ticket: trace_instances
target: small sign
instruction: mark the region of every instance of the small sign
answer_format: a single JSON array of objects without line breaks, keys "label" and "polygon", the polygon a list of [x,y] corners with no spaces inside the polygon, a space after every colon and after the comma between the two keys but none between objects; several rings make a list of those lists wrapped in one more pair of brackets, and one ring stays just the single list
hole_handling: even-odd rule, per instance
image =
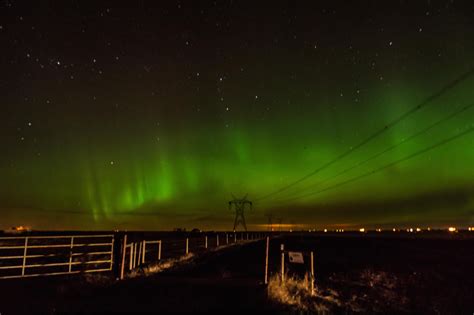
[{"label": "small sign", "polygon": [[304,261],[302,252],[288,252],[289,262],[292,263],[304,264]]}]

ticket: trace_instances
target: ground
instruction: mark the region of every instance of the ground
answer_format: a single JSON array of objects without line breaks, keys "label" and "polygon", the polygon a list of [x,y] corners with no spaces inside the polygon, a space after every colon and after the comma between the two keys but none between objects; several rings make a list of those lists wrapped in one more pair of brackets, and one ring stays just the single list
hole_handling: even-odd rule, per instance
[{"label": "ground", "polygon": [[[206,312],[233,313],[258,312],[285,313],[304,310],[309,312],[350,313],[472,314],[474,310],[474,246],[474,240],[470,237],[439,235],[430,236],[349,234],[345,235],[289,235],[273,238],[270,249],[269,270],[272,281],[279,281],[280,243],[288,250],[314,251],[315,256],[316,292],[314,296],[306,295],[299,280],[295,282],[301,289],[292,288],[290,281],[284,285],[289,296],[286,300],[273,291],[269,292],[264,284],[265,241],[256,241],[202,253],[159,273],[139,272],[133,277],[119,282],[107,274],[82,277],[55,277],[28,279],[6,280],[0,282],[0,314],[10,314],[40,312],[49,314],[68,312],[150,312]],[[306,267],[301,268],[287,263],[288,278],[302,272]],[[272,282],[277,287],[281,287],[281,282]],[[296,299],[300,303],[290,303]]]}]

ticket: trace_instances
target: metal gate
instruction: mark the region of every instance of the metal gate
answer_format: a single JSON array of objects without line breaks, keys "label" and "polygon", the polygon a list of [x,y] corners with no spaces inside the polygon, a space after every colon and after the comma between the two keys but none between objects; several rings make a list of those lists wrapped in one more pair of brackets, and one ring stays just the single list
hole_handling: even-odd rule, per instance
[{"label": "metal gate", "polygon": [[114,235],[69,235],[65,236],[35,236],[13,237],[0,237],[0,279],[28,277],[70,274],[98,272],[108,271],[112,270],[114,250]]}]

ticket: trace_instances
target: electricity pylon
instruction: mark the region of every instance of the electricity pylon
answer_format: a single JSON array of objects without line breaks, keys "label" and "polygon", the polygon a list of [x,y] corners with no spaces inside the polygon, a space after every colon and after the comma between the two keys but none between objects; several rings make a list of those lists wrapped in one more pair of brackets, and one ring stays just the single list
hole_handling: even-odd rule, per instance
[{"label": "electricity pylon", "polygon": [[280,233],[282,229],[282,223],[283,219],[281,218],[279,218],[278,221],[278,229]]},{"label": "electricity pylon", "polygon": [[273,232],[273,214],[269,213],[267,214],[266,215],[267,219],[268,217],[268,222],[267,227],[268,225],[268,230],[269,232]]},{"label": "electricity pylon", "polygon": [[236,228],[240,223],[244,228],[246,232],[247,230],[244,214],[244,210],[246,205],[249,205],[251,211],[252,209],[252,202],[248,200],[247,199],[247,195],[240,199],[237,199],[233,194],[232,196],[234,199],[228,202],[229,207],[229,211],[232,207],[233,204],[234,206],[236,215],[235,218],[233,231],[236,231]]}]

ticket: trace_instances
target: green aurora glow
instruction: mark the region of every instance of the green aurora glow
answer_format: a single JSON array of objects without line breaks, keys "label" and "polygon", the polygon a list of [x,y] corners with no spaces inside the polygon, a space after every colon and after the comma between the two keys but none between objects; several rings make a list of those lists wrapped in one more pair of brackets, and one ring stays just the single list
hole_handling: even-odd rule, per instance
[{"label": "green aurora glow", "polygon": [[[441,40],[429,36],[418,39],[413,35],[391,37],[399,48],[395,54],[385,43],[377,47],[360,45],[360,63],[352,64],[346,53],[330,54],[340,46],[328,40],[318,43],[322,56],[309,56],[311,48],[279,49],[272,56],[267,56],[268,43],[252,48],[249,57],[236,52],[232,62],[195,61],[200,57],[190,58],[199,70],[190,70],[179,67],[180,58],[155,66],[167,75],[144,73],[138,80],[134,70],[105,66],[103,82],[79,73],[74,80],[57,79],[58,73],[41,74],[38,70],[24,70],[33,73],[27,80],[22,74],[2,88],[22,86],[22,91],[8,92],[3,102],[8,121],[3,124],[0,190],[1,228],[22,224],[45,229],[170,229],[177,227],[212,229],[230,229],[234,216],[226,207],[231,195],[242,196],[248,193],[251,200],[279,189],[329,161],[420,102],[470,67],[474,49],[473,39],[449,36],[454,33],[473,34],[473,22],[464,16],[461,23]],[[327,178],[412,134],[474,100],[474,78],[471,77],[353,154],[308,180],[273,197],[255,203],[254,210],[247,218],[249,227],[255,229],[266,223],[265,213],[272,213],[287,223],[303,227],[387,226],[420,224],[424,226],[466,225],[474,223],[474,136],[470,134],[425,154],[358,181],[327,192],[285,203],[287,198],[307,192],[303,189]],[[472,126],[474,109],[470,108],[460,115],[368,163],[314,189],[323,188],[381,166]],[[443,28],[434,21],[426,22],[426,34],[438,34]],[[63,59],[74,62],[76,52],[65,50]],[[379,52],[376,71],[369,68],[375,51]],[[394,34],[398,26],[387,21],[386,33]],[[122,49],[130,54],[147,50],[140,47]],[[227,74],[221,87],[219,80],[219,66]],[[23,105],[24,96],[34,100],[35,104]],[[355,46],[364,36],[356,33],[353,40]],[[188,79],[200,70],[199,80]],[[155,60],[145,52],[139,58]],[[230,51],[228,39],[222,45]],[[132,69],[136,61],[126,60]],[[383,42],[377,34],[372,40]]]}]

